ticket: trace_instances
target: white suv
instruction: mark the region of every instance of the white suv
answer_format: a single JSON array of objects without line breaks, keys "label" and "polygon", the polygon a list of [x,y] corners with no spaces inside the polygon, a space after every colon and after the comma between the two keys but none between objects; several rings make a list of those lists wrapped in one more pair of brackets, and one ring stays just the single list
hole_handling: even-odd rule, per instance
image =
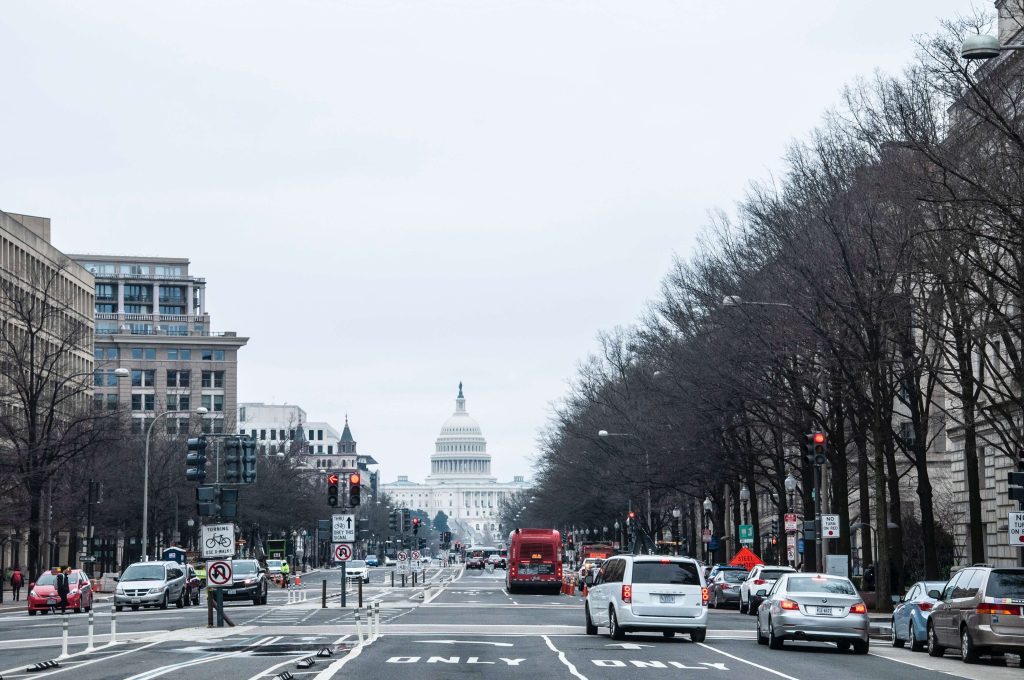
[{"label": "white suv", "polygon": [[757,609],[760,604],[760,599],[754,594],[761,589],[769,591],[782,574],[796,572],[793,568],[786,566],[766,565],[762,564],[754,567],[748,574],[746,580],[740,585],[740,598],[739,609],[740,613],[747,613],[751,615],[757,615]]},{"label": "white suv", "polygon": [[708,610],[708,593],[700,564],[692,558],[649,555],[619,555],[607,559],[596,576],[587,577],[595,582],[589,588],[585,606],[586,634],[596,635],[598,626],[608,627],[611,638],[619,640],[629,631],[660,631],[668,638],[679,632],[689,633],[693,642],[702,642],[706,638]]}]

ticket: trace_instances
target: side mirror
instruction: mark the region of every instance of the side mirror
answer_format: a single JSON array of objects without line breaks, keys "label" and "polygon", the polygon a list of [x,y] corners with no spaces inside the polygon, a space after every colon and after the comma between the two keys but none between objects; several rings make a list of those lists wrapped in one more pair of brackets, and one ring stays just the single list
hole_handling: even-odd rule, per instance
[{"label": "side mirror", "polygon": [[899,603],[903,603],[906,601],[904,595],[900,595],[898,601]]},{"label": "side mirror", "polygon": [[766,597],[767,595],[767,590],[762,588],[756,591],[755,596],[762,598]]},{"label": "side mirror", "polygon": [[933,599],[942,600],[942,592],[936,589],[928,590],[928,596]]},{"label": "side mirror", "polygon": [[113,577],[113,579],[115,582],[119,582],[120,578],[118,577]]}]

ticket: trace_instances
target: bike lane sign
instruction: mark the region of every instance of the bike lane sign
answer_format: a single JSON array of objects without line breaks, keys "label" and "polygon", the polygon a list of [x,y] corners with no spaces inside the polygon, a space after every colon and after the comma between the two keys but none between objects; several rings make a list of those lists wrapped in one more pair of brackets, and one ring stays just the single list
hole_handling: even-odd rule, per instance
[{"label": "bike lane sign", "polygon": [[202,558],[229,558],[234,556],[235,550],[235,542],[234,525],[229,523],[223,524],[210,524],[202,526],[201,540]]}]

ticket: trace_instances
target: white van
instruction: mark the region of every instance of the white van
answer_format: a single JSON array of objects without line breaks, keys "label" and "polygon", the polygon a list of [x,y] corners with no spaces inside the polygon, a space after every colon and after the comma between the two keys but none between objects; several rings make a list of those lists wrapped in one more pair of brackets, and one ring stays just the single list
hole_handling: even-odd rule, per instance
[{"label": "white van", "polygon": [[589,588],[585,606],[585,621],[587,634],[596,636],[598,627],[608,627],[612,639],[622,639],[627,631],[661,631],[665,637],[672,637],[676,632],[689,633],[693,642],[702,642],[706,638],[708,610],[708,593],[701,565],[693,558],[650,555],[617,555],[606,560],[597,575],[589,577],[594,582]]}]

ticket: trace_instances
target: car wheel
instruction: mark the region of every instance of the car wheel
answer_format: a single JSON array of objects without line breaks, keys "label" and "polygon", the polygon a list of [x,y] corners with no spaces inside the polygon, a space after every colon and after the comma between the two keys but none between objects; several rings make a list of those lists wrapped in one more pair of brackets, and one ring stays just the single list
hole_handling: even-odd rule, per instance
[{"label": "car wheel", "polygon": [[585,630],[587,635],[597,635],[598,631],[597,626],[593,623],[591,618],[589,609],[589,605],[585,605]]},{"label": "car wheel", "polygon": [[747,609],[747,613],[752,616],[756,616],[758,607],[754,605],[752,601],[748,601]]},{"label": "car wheel", "polygon": [[706,627],[701,629],[695,630],[690,633],[690,637],[692,642],[697,643],[701,643],[705,641],[707,632]]},{"label": "car wheel", "polygon": [[182,588],[176,601],[175,602],[175,606],[180,609],[185,606],[185,599],[186,597],[184,588]]},{"label": "car wheel", "polygon": [[778,650],[783,648],[783,639],[775,635],[774,626],[770,618],[769,617],[768,626],[769,629],[768,634],[768,645],[770,649]]},{"label": "car wheel", "polygon": [[747,613],[748,608],[747,605],[743,602],[742,593],[740,598],[739,605],[739,613]]},{"label": "car wheel", "polygon": [[122,612],[123,610],[123,606],[121,605],[115,605],[114,610],[115,608],[115,612]]},{"label": "car wheel", "polygon": [[73,609],[74,613],[82,613],[82,609],[81,604],[80,606]]},{"label": "car wheel", "polygon": [[625,638],[625,631],[619,626],[615,612],[614,607],[609,607],[609,633],[612,640],[621,640]]},{"label": "car wheel", "polygon": [[912,651],[919,652],[925,649],[926,642],[917,640],[913,622],[911,621],[908,628],[908,636],[907,638],[910,644],[910,648]]},{"label": "car wheel", "polygon": [[961,658],[964,663],[972,664],[977,662],[980,655],[980,651],[975,645],[970,635],[968,627],[964,625],[961,631]]},{"label": "car wheel", "polygon": [[268,595],[268,591],[266,588],[261,598],[261,602],[262,606],[267,604]]},{"label": "car wheel", "polygon": [[192,606],[199,606],[200,602],[200,596],[198,592],[194,595],[194,596],[191,601]]},{"label": "car wheel", "polygon": [[138,611],[140,607],[139,605],[132,605],[131,608],[132,611]]},{"label": "car wheel", "polygon": [[756,624],[756,635],[757,641],[759,645],[767,645],[768,641],[766,637],[762,633],[760,622],[760,617],[758,617]]},{"label": "car wheel", "polygon": [[850,648],[850,642],[845,640],[837,642],[837,649],[842,652],[848,652]]},{"label": "car wheel", "polygon": [[892,647],[896,648],[900,648],[904,647],[905,641],[898,636],[896,624],[894,619],[891,620],[890,637],[890,642]]},{"label": "car wheel", "polygon": [[34,616],[38,613],[37,610],[30,609],[29,608],[28,613],[30,616]]},{"label": "car wheel", "polygon": [[[166,591],[160,604],[160,609],[165,610],[168,608],[169,602],[168,593],[167,595]],[[133,610],[135,609],[133,606]]]},{"label": "car wheel", "polygon": [[854,654],[860,655],[864,655],[868,654],[869,650],[869,640],[854,640],[853,643],[853,650]]},{"label": "car wheel", "polygon": [[929,655],[933,657],[942,657],[946,649],[943,646],[939,645],[934,628],[929,621],[927,628],[927,650]]}]

